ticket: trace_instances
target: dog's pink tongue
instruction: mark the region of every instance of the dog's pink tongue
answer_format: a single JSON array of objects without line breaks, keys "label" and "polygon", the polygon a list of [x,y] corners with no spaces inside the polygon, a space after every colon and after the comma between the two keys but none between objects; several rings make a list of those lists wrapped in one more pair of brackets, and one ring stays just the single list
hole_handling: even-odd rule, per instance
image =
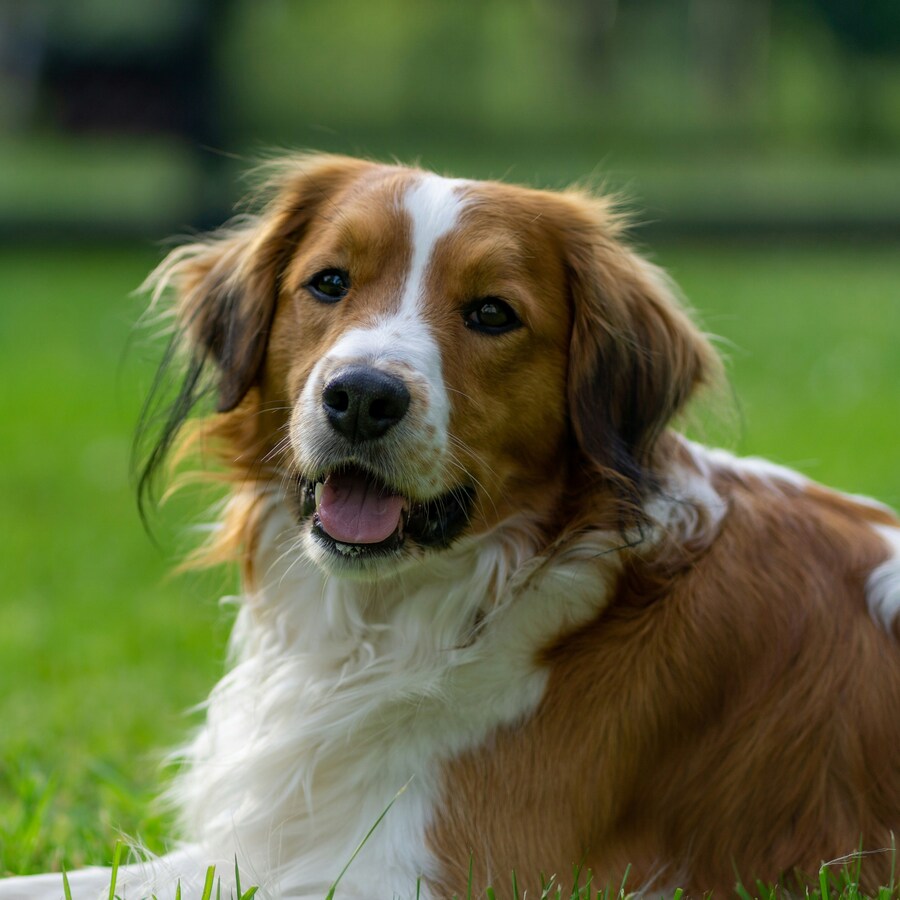
[{"label": "dog's pink tongue", "polygon": [[386,494],[359,473],[342,473],[329,475],[324,484],[317,509],[321,526],[333,540],[351,544],[367,544],[378,543],[387,539],[397,530],[402,513],[403,497],[396,495]]}]

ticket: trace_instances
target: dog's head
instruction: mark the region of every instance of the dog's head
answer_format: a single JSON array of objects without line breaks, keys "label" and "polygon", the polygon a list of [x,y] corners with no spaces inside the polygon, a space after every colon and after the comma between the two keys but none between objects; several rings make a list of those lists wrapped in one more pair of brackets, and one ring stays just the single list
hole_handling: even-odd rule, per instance
[{"label": "dog's head", "polygon": [[286,485],[307,551],[320,563],[336,571],[377,573],[519,514],[552,523],[564,499],[582,491],[604,492],[610,502],[637,512],[655,486],[656,450],[665,427],[716,363],[708,343],[678,306],[660,273],[621,243],[621,225],[607,202],[582,192],[550,193],[497,183],[446,179],[421,170],[315,155],[285,162],[262,212],[170,255],[157,272],[158,287],[175,286],[177,327],[191,348],[186,378],[151,463],[157,462],[197,396],[204,366],[213,368],[218,418],[235,445],[230,458],[246,479]]}]

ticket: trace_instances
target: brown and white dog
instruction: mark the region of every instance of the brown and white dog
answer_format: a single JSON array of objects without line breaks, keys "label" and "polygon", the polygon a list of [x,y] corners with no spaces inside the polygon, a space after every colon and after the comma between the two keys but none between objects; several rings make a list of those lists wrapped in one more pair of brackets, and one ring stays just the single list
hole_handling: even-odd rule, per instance
[{"label": "brown and white dog", "polygon": [[[233,636],[233,666],[209,698],[207,723],[184,752],[185,765],[172,790],[189,846],[125,873],[119,891],[129,897],[197,881],[212,861],[273,897],[321,897],[377,821],[338,887],[337,898],[464,897],[471,865],[473,895],[511,896],[511,872],[527,896],[540,896],[541,871],[569,888],[574,876],[643,890],[732,891],[737,880],[800,883],[826,859],[890,847],[900,815],[900,523],[885,506],[831,492],[784,468],[699,447],[667,428],[697,389],[718,377],[717,355],[674,297],[664,276],[623,244],[621,223],[608,202],[580,191],[552,193],[495,183],[447,179],[421,170],[328,156],[286,160],[260,213],[172,253],[153,276],[157,298],[173,289],[178,332],[188,345],[187,374],[150,465],[158,464],[212,374],[218,411],[203,422],[200,444],[216,448],[232,486],[209,558],[240,560],[245,587]],[[45,877],[7,882],[4,897],[57,896],[58,884]],[[863,880],[888,879],[891,853],[866,856]],[[91,870],[72,878],[76,889],[97,890],[105,873]]]}]

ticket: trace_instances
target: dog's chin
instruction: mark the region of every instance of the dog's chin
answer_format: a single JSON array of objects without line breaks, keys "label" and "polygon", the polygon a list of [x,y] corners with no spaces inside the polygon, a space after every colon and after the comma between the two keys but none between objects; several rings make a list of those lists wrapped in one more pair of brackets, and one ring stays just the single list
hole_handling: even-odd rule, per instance
[{"label": "dog's chin", "polygon": [[[394,573],[428,552],[446,549],[469,529],[475,492],[470,485],[459,485],[439,495],[423,499],[408,496],[375,473],[356,464],[340,464],[329,470],[309,475],[298,475],[295,480],[294,501],[295,516],[304,535],[306,551],[313,561],[331,573],[352,576],[377,577]],[[374,507],[370,513],[365,506]]]}]

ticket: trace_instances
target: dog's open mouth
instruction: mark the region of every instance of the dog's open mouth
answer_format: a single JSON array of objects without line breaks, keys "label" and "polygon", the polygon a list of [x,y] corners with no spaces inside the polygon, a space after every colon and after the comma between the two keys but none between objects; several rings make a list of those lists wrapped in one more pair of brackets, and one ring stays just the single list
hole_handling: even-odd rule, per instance
[{"label": "dog's open mouth", "polygon": [[429,500],[415,500],[386,484],[376,475],[355,465],[340,467],[313,478],[299,477],[297,484],[300,519],[312,518],[311,533],[320,545],[345,558],[368,558],[395,553],[409,540],[423,547],[446,547],[468,524],[475,491],[467,486],[461,486]]}]

